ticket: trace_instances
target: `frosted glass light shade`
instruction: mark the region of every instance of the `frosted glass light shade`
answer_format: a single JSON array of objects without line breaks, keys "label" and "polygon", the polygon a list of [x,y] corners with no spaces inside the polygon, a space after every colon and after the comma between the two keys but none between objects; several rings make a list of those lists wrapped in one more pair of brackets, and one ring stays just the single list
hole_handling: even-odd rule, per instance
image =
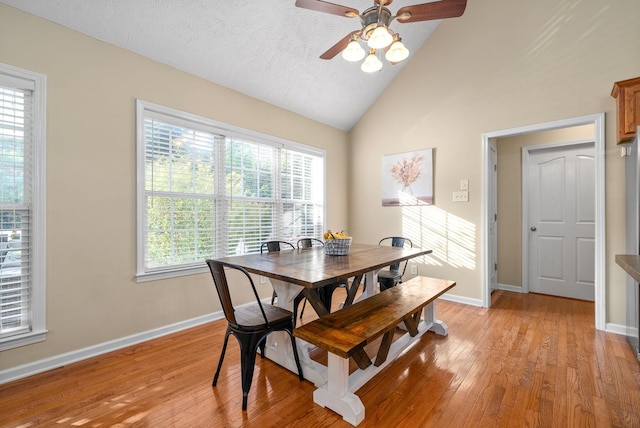
[{"label": "frosted glass light shade", "polygon": [[409,50],[404,46],[402,42],[398,40],[394,42],[386,53],[385,58],[390,62],[394,63],[401,62],[409,56]]},{"label": "frosted glass light shade", "polygon": [[382,68],[382,62],[376,57],[375,52],[371,52],[367,57],[361,66],[361,70],[368,73],[372,73],[378,71]]},{"label": "frosted glass light shade", "polygon": [[354,62],[360,60],[364,57],[366,53],[365,51],[356,40],[352,40],[348,45],[342,52],[342,56],[345,60]]},{"label": "frosted glass light shade", "polygon": [[390,45],[393,40],[393,36],[389,32],[387,28],[383,26],[378,26],[374,30],[369,37],[368,42],[368,46],[374,49],[381,49],[386,47]]}]

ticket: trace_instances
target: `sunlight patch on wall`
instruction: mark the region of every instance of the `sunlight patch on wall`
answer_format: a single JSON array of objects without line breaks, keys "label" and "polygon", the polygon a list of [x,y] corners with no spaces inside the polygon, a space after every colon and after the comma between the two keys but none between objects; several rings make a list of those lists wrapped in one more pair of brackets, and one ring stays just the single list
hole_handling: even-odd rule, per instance
[{"label": "sunlight patch on wall", "polygon": [[[581,46],[587,46],[600,32],[596,30],[601,28],[606,17],[606,13],[613,7],[609,4],[605,4],[600,8],[598,12],[590,16],[584,16],[580,15],[579,4],[584,0],[562,0],[557,2],[551,11],[547,21],[540,29],[539,33],[526,50],[525,56],[527,64],[535,64],[545,53],[553,51],[553,45],[564,43],[569,39],[575,42],[582,41]],[[586,29],[582,34],[576,34],[571,32],[572,27],[570,22],[583,19],[589,19],[582,27]],[[570,61],[572,56],[577,55],[581,50],[580,46],[574,46],[573,52],[569,52],[565,59]]]},{"label": "sunlight patch on wall", "polygon": [[472,223],[434,206],[411,206],[402,208],[402,225],[403,235],[413,242],[414,247],[433,249],[432,254],[414,259],[418,263],[437,266],[448,266],[476,270],[476,226]]}]

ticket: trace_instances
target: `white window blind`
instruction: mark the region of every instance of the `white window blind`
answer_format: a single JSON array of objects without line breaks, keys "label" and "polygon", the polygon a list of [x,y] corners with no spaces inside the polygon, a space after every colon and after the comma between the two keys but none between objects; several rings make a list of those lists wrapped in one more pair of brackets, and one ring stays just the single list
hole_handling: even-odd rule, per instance
[{"label": "white window blind", "polygon": [[32,114],[33,110],[32,89],[16,79],[5,79],[5,85],[0,84],[0,339],[29,332],[31,327],[31,236],[32,170]]},{"label": "white window blind", "polygon": [[138,100],[138,279],[146,280],[164,277],[168,271],[172,275],[205,271],[204,259],[259,251],[261,242],[273,239],[293,240],[300,236],[319,237],[324,229],[324,152],[212,121]]}]

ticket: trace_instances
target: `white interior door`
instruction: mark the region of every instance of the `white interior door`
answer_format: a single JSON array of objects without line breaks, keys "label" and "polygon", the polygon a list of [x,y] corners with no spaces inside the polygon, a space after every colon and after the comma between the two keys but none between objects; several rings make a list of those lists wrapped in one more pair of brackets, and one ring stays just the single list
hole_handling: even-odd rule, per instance
[{"label": "white interior door", "polygon": [[529,291],[594,301],[595,268],[595,151],[593,142],[572,145],[530,150],[526,167],[528,172],[527,181],[524,187],[527,191],[529,228]]}]

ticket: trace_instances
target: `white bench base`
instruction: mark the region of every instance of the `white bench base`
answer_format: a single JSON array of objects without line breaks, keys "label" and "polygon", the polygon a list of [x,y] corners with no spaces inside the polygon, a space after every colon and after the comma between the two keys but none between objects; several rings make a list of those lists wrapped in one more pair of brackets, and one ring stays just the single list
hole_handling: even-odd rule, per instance
[{"label": "white bench base", "polygon": [[[365,418],[365,408],[359,397],[354,393],[359,389],[399,356],[428,330],[445,337],[448,333],[448,326],[442,321],[436,319],[435,300],[423,308],[423,316],[418,326],[418,334],[412,338],[408,332],[392,343],[386,360],[378,368],[373,364],[366,369],[358,369],[349,376],[349,360],[328,352],[328,367],[313,360],[309,357],[308,348],[314,346],[300,339],[296,340],[304,378],[312,382],[318,387],[313,394],[314,402],[319,405],[330,409],[341,415],[345,421],[356,426]],[[297,373],[289,338],[285,332],[274,332],[268,336],[264,356],[293,372]],[[278,304],[287,309],[292,310],[293,300],[302,288],[299,286],[272,279],[270,279],[278,296]],[[367,275],[367,282],[371,284],[377,284],[377,277],[370,271]],[[376,293],[376,287],[369,287],[361,298],[365,298]]]},{"label": "white bench base", "polygon": [[314,391],[313,395],[315,404],[329,408],[342,416],[344,420],[356,427],[365,418],[365,410],[360,398],[354,393],[403,353],[410,345],[418,340],[426,331],[432,331],[439,335],[446,336],[448,332],[448,327],[443,321],[435,320],[435,301],[425,306],[423,311],[424,319],[418,324],[418,334],[412,338],[408,332],[392,343],[387,359],[384,363],[377,367],[373,364],[364,370],[360,369],[349,375],[349,359],[342,358],[332,353],[328,354],[327,382]]}]

